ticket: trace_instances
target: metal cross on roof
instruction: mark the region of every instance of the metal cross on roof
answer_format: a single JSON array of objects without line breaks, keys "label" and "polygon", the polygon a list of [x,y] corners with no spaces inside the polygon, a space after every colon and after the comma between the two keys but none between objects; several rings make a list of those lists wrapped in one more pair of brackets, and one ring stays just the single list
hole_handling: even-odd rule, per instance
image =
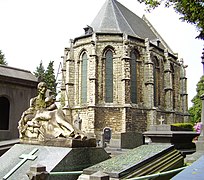
[{"label": "metal cross on roof", "polygon": [[21,159],[22,159],[19,163],[8,172],[3,178],[3,180],[5,180],[9,178],[18,168],[28,160],[34,160],[38,157],[36,155],[32,155],[34,154],[39,150],[36,148],[34,149],[28,154],[23,154],[20,156],[18,157]]}]

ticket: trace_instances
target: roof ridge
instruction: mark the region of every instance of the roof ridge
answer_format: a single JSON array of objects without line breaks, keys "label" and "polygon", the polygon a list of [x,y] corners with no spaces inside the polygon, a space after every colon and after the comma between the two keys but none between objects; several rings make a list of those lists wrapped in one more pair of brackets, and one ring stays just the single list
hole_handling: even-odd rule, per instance
[{"label": "roof ridge", "polygon": [[0,64],[0,67],[7,68],[7,69],[11,69],[24,72],[31,73],[31,71],[27,70],[14,67]]},{"label": "roof ridge", "polygon": [[[137,36],[132,28],[122,13],[116,3],[116,2],[119,3],[117,0],[112,0],[112,2],[114,2],[118,11],[122,17],[125,21],[127,25],[128,25],[134,35],[135,34]],[[120,29],[120,27],[118,23],[118,20],[116,18],[117,22],[118,25]],[[115,10],[114,13],[115,15]]]},{"label": "roof ridge", "polygon": [[[115,11],[113,11],[114,15],[114,17],[116,21],[118,28],[119,30],[120,28],[117,18]],[[112,3],[115,3],[115,0],[108,0],[111,1],[111,5],[114,10],[114,4]]]},{"label": "roof ridge", "polygon": [[174,53],[172,50],[162,37],[154,27],[149,21],[146,17],[147,16],[143,15],[142,18],[146,23],[152,31],[159,39],[159,41],[160,39],[162,43],[171,53],[175,54]]}]

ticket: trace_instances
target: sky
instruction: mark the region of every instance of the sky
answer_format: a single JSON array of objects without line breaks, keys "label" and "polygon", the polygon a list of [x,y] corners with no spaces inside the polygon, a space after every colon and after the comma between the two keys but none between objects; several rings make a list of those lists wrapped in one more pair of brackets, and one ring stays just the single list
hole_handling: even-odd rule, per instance
[{"label": "sky", "polygon": [[[70,39],[73,39],[84,34],[83,28],[87,25],[90,25],[105,1],[106,0],[24,0],[0,0],[0,21],[1,25],[0,32],[0,48],[5,55],[6,60],[10,66],[27,70],[34,72],[42,59],[45,70],[50,61],[54,61],[54,67],[57,74],[63,53],[64,48],[69,46]],[[178,53],[179,59],[183,57],[184,65],[189,65],[186,69],[186,75],[188,79],[188,97],[189,107],[192,106],[191,100],[196,94],[196,85],[203,73],[203,68],[201,62],[202,49],[204,48],[204,42],[195,38],[198,34],[197,29],[192,25],[178,19],[180,17],[173,9],[161,7],[157,8],[150,13],[145,11],[145,6],[138,3],[137,0],[117,0],[140,17],[145,16],[159,33],[175,53]]]}]

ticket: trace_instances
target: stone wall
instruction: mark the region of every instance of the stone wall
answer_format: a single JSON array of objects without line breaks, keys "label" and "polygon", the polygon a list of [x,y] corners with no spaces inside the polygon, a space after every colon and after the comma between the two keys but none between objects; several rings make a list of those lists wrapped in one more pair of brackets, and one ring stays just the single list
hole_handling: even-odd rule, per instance
[{"label": "stone wall", "polygon": [[147,112],[141,109],[133,108],[126,108],[126,131],[129,132],[133,131],[136,132],[142,132],[146,131],[147,127]]},{"label": "stone wall", "polygon": [[18,138],[19,137],[18,132],[17,125],[18,127],[18,121],[19,121],[23,111],[25,111],[29,106],[30,99],[35,96],[36,96],[37,92],[36,91],[37,86],[37,82],[30,83],[28,82],[23,85],[18,84],[17,85],[17,81],[15,81],[16,84],[15,84],[8,82],[4,82],[0,81],[0,87],[1,85],[0,92],[0,97],[4,97],[8,99],[10,104],[9,115],[9,129],[7,130],[0,130],[0,140],[5,140]]},{"label": "stone wall", "polygon": [[97,133],[103,132],[103,130],[106,126],[107,127],[111,128],[113,133],[123,132],[122,131],[123,109],[118,107],[99,107],[101,108],[96,108],[95,125],[95,132]]},{"label": "stone wall", "polygon": [[[170,54],[167,50],[153,44],[147,39],[143,39],[127,36],[120,33],[116,34],[95,34],[77,38],[72,42],[69,49],[65,49],[64,63],[66,63],[66,72],[65,86],[68,93],[68,98],[66,103],[70,105],[73,110],[73,115],[76,116],[77,109],[80,109],[80,118],[82,118],[82,130],[97,134],[100,134],[105,127],[110,127],[114,133],[131,132],[131,131],[142,132],[146,131],[150,125],[161,123],[158,121],[162,116],[164,119],[164,123],[169,124],[176,122],[182,122],[188,119],[187,108],[188,110],[186,87],[182,87],[182,85],[186,86],[186,77],[181,78],[181,71],[182,65],[174,54]],[[113,53],[113,103],[105,103],[105,51],[110,48]],[[130,52],[134,50],[139,54],[136,61],[137,67],[137,103],[132,103],[130,94],[131,90],[130,57]],[[86,52],[88,56],[87,75],[87,102],[83,104],[81,102],[81,53]],[[185,83],[181,82],[182,78]]]}]

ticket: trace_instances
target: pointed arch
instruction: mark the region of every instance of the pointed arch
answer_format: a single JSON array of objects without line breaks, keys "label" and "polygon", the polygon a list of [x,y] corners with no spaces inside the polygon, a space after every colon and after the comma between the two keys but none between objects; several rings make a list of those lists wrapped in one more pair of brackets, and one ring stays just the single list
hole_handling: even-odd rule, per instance
[{"label": "pointed arch", "polygon": [[105,55],[105,102],[110,103],[114,102],[113,101],[113,50],[109,48],[107,50],[106,48]]},{"label": "pointed arch", "polygon": [[88,60],[88,56],[86,52],[84,52],[86,51],[82,52],[81,57],[81,103],[83,103],[83,104],[87,102],[87,72]]},{"label": "pointed arch", "polygon": [[0,130],[9,130],[9,116],[10,108],[10,104],[9,100],[5,97],[0,97],[0,118],[1,116],[0,121]]}]

